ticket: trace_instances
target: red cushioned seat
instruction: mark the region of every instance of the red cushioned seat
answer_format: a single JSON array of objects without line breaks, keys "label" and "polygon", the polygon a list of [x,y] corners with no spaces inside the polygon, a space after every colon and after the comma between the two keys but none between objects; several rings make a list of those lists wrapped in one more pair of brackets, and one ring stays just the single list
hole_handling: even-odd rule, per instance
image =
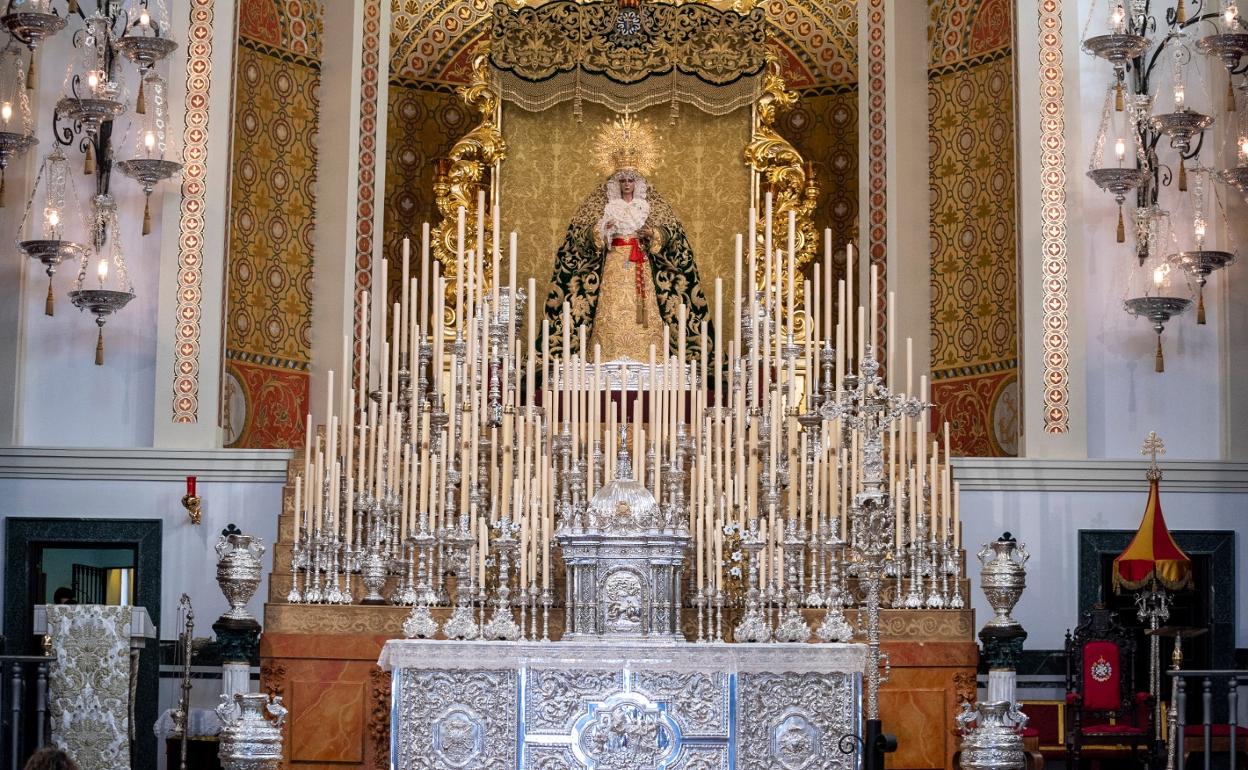
[{"label": "red cushioned seat", "polygon": [[[1217,737],[1227,737],[1230,733],[1230,725],[1225,723],[1211,725],[1211,735]],[[1186,725],[1184,732],[1186,736],[1204,736],[1204,730],[1203,725]],[[1236,736],[1248,736],[1248,727],[1236,725]]]},{"label": "red cushioned seat", "polygon": [[1083,727],[1083,734],[1088,735],[1139,735],[1144,733],[1144,728],[1129,724],[1108,724],[1102,724],[1088,725]]},{"label": "red cushioned seat", "polygon": [[1040,732],[1037,728],[1028,727],[1023,729],[1022,734],[1023,737],[1039,737]]}]

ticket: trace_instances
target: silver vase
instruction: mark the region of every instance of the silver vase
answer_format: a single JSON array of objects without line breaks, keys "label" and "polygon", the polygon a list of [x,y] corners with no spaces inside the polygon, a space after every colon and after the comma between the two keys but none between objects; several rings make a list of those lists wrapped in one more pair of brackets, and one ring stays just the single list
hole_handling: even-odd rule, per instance
[{"label": "silver vase", "polygon": [[233,703],[228,695],[222,694],[222,702],[216,710],[224,725],[219,735],[219,756],[223,770],[279,770],[282,760],[283,746],[282,727],[288,710],[281,703],[281,696],[270,697],[267,693],[238,693],[233,696]]},{"label": "silver vase", "polygon": [[1026,586],[1026,575],[1025,564],[1030,556],[1024,546],[1020,544],[1007,532],[999,539],[983,546],[977,555],[983,565],[981,571],[981,585],[987,599],[996,616],[987,622],[987,627],[1017,627],[1021,625],[1010,614]]},{"label": "silver vase", "polygon": [[259,539],[245,534],[222,534],[215,548],[218,555],[217,572],[217,582],[231,608],[221,618],[236,621],[255,621],[245,607],[259,587],[262,571],[260,559],[265,550]]},{"label": "silver vase", "polygon": [[963,710],[956,718],[959,729],[963,736],[960,763],[961,770],[1023,770],[1026,759],[1022,734],[1027,718],[1007,701],[979,702],[976,709],[972,709],[971,704],[963,703]]}]

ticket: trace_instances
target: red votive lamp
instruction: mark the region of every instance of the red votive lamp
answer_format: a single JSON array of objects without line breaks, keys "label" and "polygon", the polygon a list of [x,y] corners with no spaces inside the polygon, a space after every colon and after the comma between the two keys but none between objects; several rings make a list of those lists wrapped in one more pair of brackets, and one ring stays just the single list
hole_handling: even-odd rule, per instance
[{"label": "red votive lamp", "polygon": [[191,497],[196,497],[196,476],[186,476],[186,494]]}]

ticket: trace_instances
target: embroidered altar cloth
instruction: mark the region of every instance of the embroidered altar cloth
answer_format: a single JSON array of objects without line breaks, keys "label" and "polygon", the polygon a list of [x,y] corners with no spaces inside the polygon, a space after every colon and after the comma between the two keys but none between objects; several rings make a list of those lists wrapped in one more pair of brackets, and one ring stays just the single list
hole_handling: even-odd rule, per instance
[{"label": "embroidered altar cloth", "polygon": [[860,748],[852,736],[859,733],[862,675],[867,649],[857,644],[769,644],[765,645],[572,641],[546,643],[391,640],[384,648],[378,664],[393,673],[391,741],[393,766],[418,770],[460,770],[464,768],[514,768],[521,770],[852,770],[858,766]]}]

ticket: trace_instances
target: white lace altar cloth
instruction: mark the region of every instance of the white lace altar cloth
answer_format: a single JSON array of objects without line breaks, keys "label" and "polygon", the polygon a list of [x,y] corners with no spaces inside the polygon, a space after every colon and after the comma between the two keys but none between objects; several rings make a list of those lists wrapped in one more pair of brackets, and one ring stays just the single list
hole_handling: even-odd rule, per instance
[{"label": "white lace altar cloth", "polygon": [[858,766],[862,675],[867,648],[856,644],[727,644],[587,642],[526,643],[393,640],[384,646],[378,665],[392,672],[392,766],[415,770],[459,770],[470,768],[537,770],[852,770]]},{"label": "white lace altar cloth", "polygon": [[127,606],[82,605],[48,605],[47,610],[47,629],[56,659],[49,671],[49,701],[52,743],[67,752],[81,770],[130,770],[130,698],[131,664],[130,654],[131,608]]}]

